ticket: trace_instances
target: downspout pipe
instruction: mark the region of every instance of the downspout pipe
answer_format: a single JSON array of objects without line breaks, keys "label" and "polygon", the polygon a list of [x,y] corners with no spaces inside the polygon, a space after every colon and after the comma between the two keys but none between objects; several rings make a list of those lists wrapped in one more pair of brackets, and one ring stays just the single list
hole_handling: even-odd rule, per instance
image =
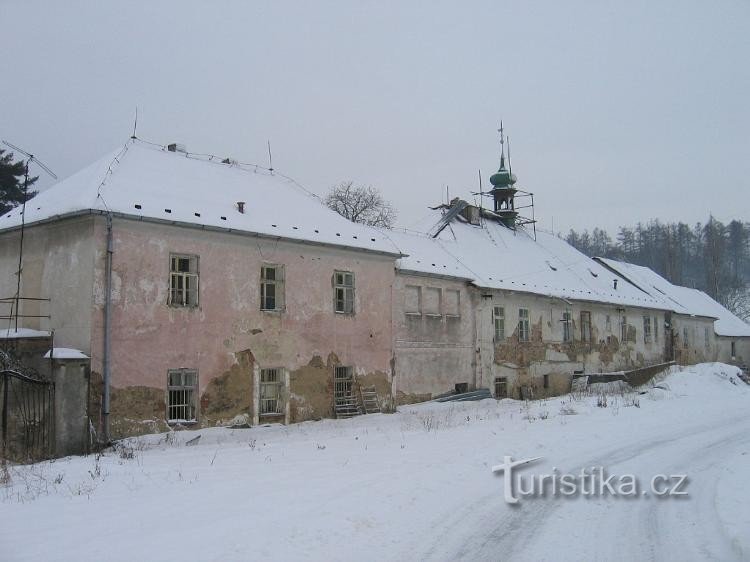
[{"label": "downspout pipe", "polygon": [[110,435],[110,397],[111,375],[111,324],[112,274],[113,241],[112,220],[112,216],[109,212],[106,216],[107,240],[106,267],[106,279],[104,313],[104,339],[103,362],[103,439],[105,444],[109,444],[111,440]]}]

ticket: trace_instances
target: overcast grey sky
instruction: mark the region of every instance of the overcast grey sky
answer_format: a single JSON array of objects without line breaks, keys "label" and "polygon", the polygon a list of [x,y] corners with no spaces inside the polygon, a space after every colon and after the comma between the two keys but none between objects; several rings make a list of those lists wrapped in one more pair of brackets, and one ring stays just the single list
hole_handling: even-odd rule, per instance
[{"label": "overcast grey sky", "polygon": [[321,195],[333,184],[348,179],[376,186],[400,209],[399,225],[407,226],[426,215],[426,205],[441,202],[448,184],[451,195],[467,196],[477,188],[477,169],[487,178],[498,165],[497,123],[503,118],[520,187],[534,192],[540,226],[560,230],[615,226],[649,219],[703,221],[711,211],[717,218],[750,220],[747,190],[750,179],[750,1],[695,1],[343,2],[54,1],[0,0],[0,137],[33,151],[63,178],[125,142],[131,133],[135,106],[139,108],[138,137],[160,143],[183,142],[192,151],[231,156],[243,161],[267,163],[266,140],[272,141],[274,166]]}]

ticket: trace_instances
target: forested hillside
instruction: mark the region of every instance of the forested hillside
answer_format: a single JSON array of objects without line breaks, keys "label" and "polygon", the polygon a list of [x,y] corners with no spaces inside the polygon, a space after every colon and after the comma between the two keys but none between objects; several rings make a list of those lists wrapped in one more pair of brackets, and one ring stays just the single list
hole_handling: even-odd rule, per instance
[{"label": "forested hillside", "polygon": [[750,319],[750,299],[747,292],[750,281],[750,253],[747,248],[750,237],[750,222],[732,221],[726,225],[710,216],[705,224],[698,223],[693,226],[683,223],[662,223],[657,219],[645,224],[639,223],[634,227],[620,227],[614,241],[604,229],[595,228],[592,233],[585,230],[581,233],[571,230],[565,238],[569,243],[587,255],[611,258],[649,267],[675,284],[696,288],[704,291],[745,320]]}]

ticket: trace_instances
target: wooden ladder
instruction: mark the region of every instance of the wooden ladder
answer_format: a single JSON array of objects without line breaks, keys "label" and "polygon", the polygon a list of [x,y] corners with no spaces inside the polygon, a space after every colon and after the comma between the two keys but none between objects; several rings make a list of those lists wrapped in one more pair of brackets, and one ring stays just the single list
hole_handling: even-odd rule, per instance
[{"label": "wooden ladder", "polygon": [[363,407],[366,414],[376,413],[380,413],[380,408],[377,393],[374,385],[372,386],[364,387],[360,386],[360,391]]}]

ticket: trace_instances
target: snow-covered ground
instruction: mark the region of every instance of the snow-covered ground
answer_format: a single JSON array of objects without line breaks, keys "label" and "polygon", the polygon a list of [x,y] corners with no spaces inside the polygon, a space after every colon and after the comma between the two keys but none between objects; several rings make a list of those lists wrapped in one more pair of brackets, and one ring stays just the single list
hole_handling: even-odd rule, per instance
[{"label": "snow-covered ground", "polygon": [[[737,380],[735,367],[708,363],[673,373],[643,394],[609,395],[606,408],[597,407],[598,395],[568,396],[526,404],[512,400],[403,406],[397,414],[246,429],[215,429],[156,435],[134,440],[114,453],[11,468],[9,485],[0,486],[0,560],[176,560],[294,560],[471,559],[551,560],[750,559],[750,387]],[[544,457],[524,473],[577,472],[580,468],[602,465],[611,473],[639,475],[646,483],[654,474],[688,474],[687,498],[525,498],[514,507],[503,500],[503,478],[490,470],[507,455],[517,458]],[[200,433],[198,444],[185,445]]]}]

